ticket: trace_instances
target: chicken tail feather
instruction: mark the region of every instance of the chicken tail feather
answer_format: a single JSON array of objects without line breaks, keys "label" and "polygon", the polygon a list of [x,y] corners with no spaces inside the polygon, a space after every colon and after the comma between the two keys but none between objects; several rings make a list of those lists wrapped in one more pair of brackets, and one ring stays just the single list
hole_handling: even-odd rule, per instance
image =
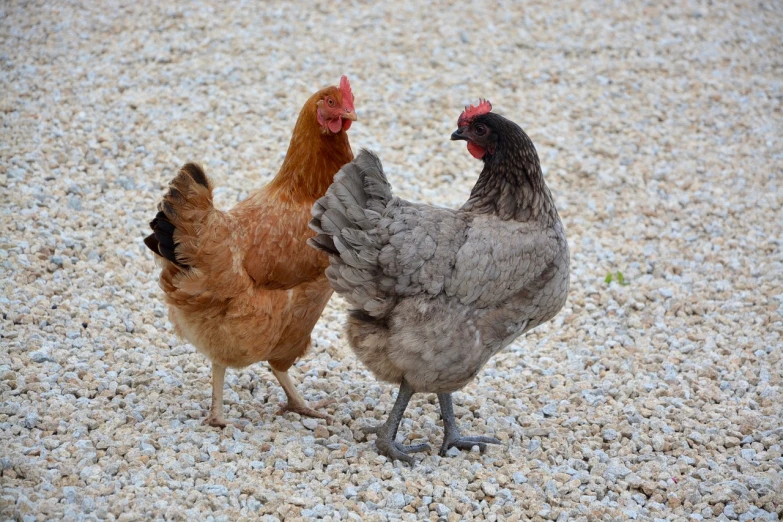
[{"label": "chicken tail feather", "polygon": [[310,226],[317,234],[307,242],[311,247],[328,253],[331,257],[331,264],[326,274],[334,288],[347,296],[350,303],[368,317],[382,317],[390,305],[390,301],[378,296],[377,287],[381,282],[377,265],[381,246],[372,232],[380,222],[382,213],[394,198],[380,161],[374,154],[363,149],[354,161],[342,167],[324,197],[318,200],[313,207]]},{"label": "chicken tail feather", "polygon": [[354,229],[363,230],[371,227],[373,212],[366,212],[369,210],[377,212],[383,209],[392,198],[391,188],[384,174],[381,162],[376,155],[364,148],[354,161],[344,166],[336,176],[326,195],[317,201],[313,208],[313,217],[309,226],[318,234],[309,245],[332,254],[337,254],[332,237],[341,235],[341,232]]},{"label": "chicken tail feather", "polygon": [[153,233],[144,239],[145,245],[157,255],[186,270],[191,267],[192,250],[188,247],[197,240],[198,232],[202,227],[207,217],[214,209],[212,195],[212,185],[201,167],[194,163],[188,163],[182,167],[178,174],[171,182],[168,191],[159,205],[157,214],[150,224]]}]

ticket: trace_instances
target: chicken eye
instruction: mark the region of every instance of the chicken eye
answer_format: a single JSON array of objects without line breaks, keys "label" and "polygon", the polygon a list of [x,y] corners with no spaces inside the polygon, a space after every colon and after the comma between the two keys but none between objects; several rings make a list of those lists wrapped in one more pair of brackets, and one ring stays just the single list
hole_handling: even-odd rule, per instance
[{"label": "chicken eye", "polygon": [[474,131],[477,135],[482,136],[486,134],[487,130],[487,128],[482,124],[478,124],[474,127]]},{"label": "chicken eye", "polygon": [[329,97],[328,96],[326,100],[329,107],[333,107],[335,106],[335,102],[333,98]]}]

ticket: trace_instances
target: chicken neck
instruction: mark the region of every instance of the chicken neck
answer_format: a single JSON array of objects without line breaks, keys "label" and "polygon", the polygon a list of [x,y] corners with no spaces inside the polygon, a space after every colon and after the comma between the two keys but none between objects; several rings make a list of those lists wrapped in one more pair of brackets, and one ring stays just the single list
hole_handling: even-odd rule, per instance
[{"label": "chicken neck", "polygon": [[539,159],[535,147],[530,139],[519,126],[507,120],[496,123],[502,128],[496,150],[484,157],[484,166],[467,202],[463,205],[462,210],[485,214],[489,213],[497,215],[502,220],[528,221],[536,219],[548,224],[554,223],[558,218],[553,199],[549,190],[544,181]]},{"label": "chicken neck", "polygon": [[346,131],[341,131],[337,133],[325,132],[317,121],[315,101],[312,97],[302,110],[295,126],[283,164],[270,185],[274,192],[286,196],[295,201],[304,201],[311,202],[323,196],[333,181],[335,175],[341,167],[353,159],[353,155]]}]

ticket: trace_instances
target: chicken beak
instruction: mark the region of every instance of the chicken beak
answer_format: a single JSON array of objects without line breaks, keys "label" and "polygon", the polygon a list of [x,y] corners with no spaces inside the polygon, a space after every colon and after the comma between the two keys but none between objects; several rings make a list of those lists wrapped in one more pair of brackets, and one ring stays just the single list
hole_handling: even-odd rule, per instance
[{"label": "chicken beak", "polygon": [[353,111],[349,111],[342,115],[342,118],[345,119],[353,121],[357,121],[358,119],[356,113]]},{"label": "chicken beak", "polygon": [[459,140],[469,140],[469,137],[463,133],[467,128],[467,126],[465,126],[458,128],[453,134],[452,132],[451,139],[452,141]]}]

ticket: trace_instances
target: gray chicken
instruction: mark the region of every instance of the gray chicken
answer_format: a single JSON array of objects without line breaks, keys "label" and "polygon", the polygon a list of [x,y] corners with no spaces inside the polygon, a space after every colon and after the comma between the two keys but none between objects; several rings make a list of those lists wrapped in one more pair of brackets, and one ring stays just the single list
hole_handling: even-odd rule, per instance
[{"label": "gray chicken", "polygon": [[377,434],[376,448],[389,458],[412,462],[411,453],[430,449],[426,444],[407,446],[395,441],[398,427],[411,396],[416,392],[432,392],[438,395],[445,432],[441,456],[450,448],[469,449],[476,444],[483,451],[488,443],[501,443],[493,437],[461,435],[454,418],[451,394],[471,381],[489,358],[522,334],[552,318],[564,306],[569,286],[569,252],[563,227],[541,171],[538,155],[532,141],[518,125],[491,111],[491,104],[483,100],[478,106],[465,108],[450,139],[467,141],[469,153],[483,161],[483,168],[467,202],[458,211],[405,201],[393,196],[378,157],[364,149],[353,162],[343,167],[324,196],[315,203],[310,225],[318,234],[308,244],[329,254],[330,264],[325,273],[334,288],[352,306],[347,325],[348,338],[353,351],[378,379],[401,385],[396,401],[386,423],[364,430]]}]

